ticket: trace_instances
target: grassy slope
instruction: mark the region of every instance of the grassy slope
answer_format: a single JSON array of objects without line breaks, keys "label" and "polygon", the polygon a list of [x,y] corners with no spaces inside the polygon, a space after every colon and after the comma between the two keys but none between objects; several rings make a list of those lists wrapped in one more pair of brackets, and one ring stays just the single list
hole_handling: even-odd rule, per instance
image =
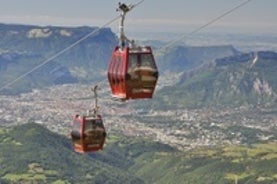
[{"label": "grassy slope", "polygon": [[133,171],[148,181],[158,183],[193,183],[198,184],[229,183],[234,183],[236,178],[241,183],[273,183],[277,182],[277,170],[276,166],[277,162],[277,148],[276,143],[268,143],[266,144],[257,144],[250,147],[238,146],[227,146],[223,148],[201,148],[180,154],[171,154],[161,153],[149,155],[144,155],[135,161],[138,161],[132,168]]},{"label": "grassy slope", "polygon": [[70,140],[62,136],[57,135],[53,133],[41,126],[33,123],[31,123],[9,129],[2,129],[0,133],[0,163],[1,167],[0,172],[0,178],[12,181],[22,181],[32,180],[41,183],[49,183],[61,180],[65,182],[76,183],[96,182],[105,183],[122,183],[123,181],[126,183],[142,183],[142,181],[131,174],[123,171],[104,162],[99,161],[93,157],[93,154],[89,155],[83,155],[73,152]]},{"label": "grassy slope", "polygon": [[52,133],[40,125],[32,123],[12,128],[0,129],[0,180],[3,184],[6,180],[15,182],[24,181],[30,181],[41,183],[113,183],[192,183],[196,184],[219,183],[234,183],[236,177],[240,183],[277,183],[277,147],[275,142],[256,144],[247,147],[243,146],[228,146],[216,148],[199,148],[184,153],[175,150],[169,146],[153,142],[153,141],[140,138],[133,138],[114,135],[109,135],[104,151],[93,154],[83,155],[73,152],[70,141],[64,137]]}]

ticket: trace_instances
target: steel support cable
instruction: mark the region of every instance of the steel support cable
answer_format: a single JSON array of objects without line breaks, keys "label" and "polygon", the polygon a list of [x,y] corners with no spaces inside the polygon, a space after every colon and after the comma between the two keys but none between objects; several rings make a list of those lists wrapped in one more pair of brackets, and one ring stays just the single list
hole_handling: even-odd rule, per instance
[{"label": "steel support cable", "polygon": [[[205,24],[194,30],[188,33],[183,34],[177,39],[172,41],[166,45],[158,49],[157,51],[163,51],[177,42],[185,38],[186,37],[190,36],[204,29],[214,23],[238,9],[252,1],[253,0],[248,0],[244,1],[227,11],[215,18],[209,21]],[[102,82],[106,80],[107,79],[104,79],[99,82]],[[138,3],[139,4],[141,3],[145,0],[143,0]]]},{"label": "steel support cable", "polygon": [[103,28],[109,25],[121,17],[119,16],[116,17],[108,22],[102,26],[91,32],[75,42],[64,49],[58,52],[52,56],[43,61],[42,63],[36,66],[27,72],[21,75],[15,79],[9,82],[0,88],[0,92],[1,91],[6,88],[10,86],[20,80],[24,78],[28,75],[45,65],[54,59],[58,57],[64,53],[71,49],[77,45],[91,36],[95,34],[101,30]]},{"label": "steel support cable", "polygon": [[[36,66],[27,72],[19,76],[13,80],[4,85],[0,88],[0,92],[1,91],[6,88],[10,86],[20,80],[24,78],[28,75],[42,67],[48,63],[61,55],[74,47],[88,38],[93,35],[100,31],[102,28],[106,27],[114,22],[120,18],[122,16],[118,15],[120,16],[117,16],[102,26],[91,32],[86,35],[80,39],[75,42],[64,49],[58,52],[52,56],[43,61],[42,62],[42,63]],[[145,0],[141,0],[132,6],[132,8],[134,8],[142,3]]]},{"label": "steel support cable", "polygon": [[133,5],[133,9],[134,8],[144,2],[144,0],[142,0]]},{"label": "steel support cable", "polygon": [[200,31],[214,23],[231,13],[252,1],[253,0],[246,0],[229,10],[217,17],[211,20],[205,24],[194,30],[188,33],[183,34],[177,39],[172,41],[166,45],[162,47],[159,49],[157,50],[166,50],[166,49],[174,44],[179,41],[185,39],[183,38],[188,37]]},{"label": "steel support cable", "polygon": [[[244,1],[227,11],[217,17],[213,19],[212,19],[205,24],[188,33],[185,33],[183,34],[175,40],[174,40],[170,42],[164,46],[160,48],[155,51],[156,53],[160,52],[161,53],[166,53],[167,49],[171,46],[178,42],[178,41],[183,40],[183,39],[201,31],[202,30],[211,25],[219,20],[235,11],[245,5],[252,1],[253,0],[246,0]],[[161,73],[163,73],[162,71]]]},{"label": "steel support cable", "polygon": [[[85,40],[89,37],[96,33],[101,29],[109,25],[121,17],[120,15],[119,15],[96,30],[95,30],[81,38],[81,39],[75,42],[71,45],[66,48],[55,54],[51,57],[45,60],[40,64],[35,67],[31,70],[23,74],[18,77],[0,88],[0,91],[15,83],[21,79],[22,79],[31,73],[35,71],[40,68],[46,64],[59,56],[77,45],[81,42]],[[205,24],[187,34],[184,34],[182,35],[177,39],[171,42],[159,49],[160,50],[164,50],[177,42],[189,36],[198,32],[212,24],[221,19],[227,15],[231,13],[236,10],[252,1],[253,0],[247,0],[243,2],[224,13],[217,17],[211,20]],[[143,0],[141,0],[133,6],[133,8],[139,5],[145,1]]]},{"label": "steel support cable", "polygon": [[[64,49],[58,52],[49,58],[45,60],[40,64],[35,67],[29,71],[21,75],[15,79],[9,82],[0,88],[0,92],[1,91],[6,88],[20,80],[24,78],[28,75],[40,68],[46,64],[64,53],[69,50],[96,33],[101,29],[109,25],[121,17],[119,16],[116,17],[99,28],[86,35],[80,39]],[[236,10],[252,1],[253,0],[247,0],[234,7],[228,11],[217,17],[213,19],[207,23],[198,28],[187,34],[183,34],[182,36],[177,39],[173,41],[159,49],[160,50],[164,50],[177,42],[189,36],[198,32],[212,24],[221,19],[227,15],[231,13]],[[145,0],[141,0],[133,6],[133,8],[137,6],[143,2]]]}]

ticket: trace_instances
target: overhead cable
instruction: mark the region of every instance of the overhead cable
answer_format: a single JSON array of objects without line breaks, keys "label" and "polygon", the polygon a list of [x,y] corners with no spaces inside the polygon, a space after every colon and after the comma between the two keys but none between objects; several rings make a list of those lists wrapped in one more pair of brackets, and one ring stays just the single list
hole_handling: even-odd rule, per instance
[{"label": "overhead cable", "polygon": [[194,34],[199,32],[205,28],[216,22],[229,14],[231,14],[231,13],[252,1],[253,0],[247,0],[245,1],[244,1],[236,6],[227,11],[215,18],[209,21],[205,24],[188,33],[183,34],[175,40],[172,41],[166,45],[160,48],[159,50],[165,50],[169,47],[173,45],[179,41]]},{"label": "overhead cable", "polygon": [[[117,20],[122,16],[119,15],[112,19],[102,26],[84,36],[80,39],[75,42],[62,50],[56,53],[52,56],[43,61],[38,65],[33,68],[27,72],[19,76],[13,80],[4,85],[0,88],[0,92],[1,91],[15,83],[24,78],[35,71],[42,67],[48,63],[52,61],[56,58],[63,54],[74,47],[88,38],[99,32],[102,28],[106,27],[111,24]],[[133,8],[134,8],[142,3],[145,0],[142,0],[134,4]]]}]

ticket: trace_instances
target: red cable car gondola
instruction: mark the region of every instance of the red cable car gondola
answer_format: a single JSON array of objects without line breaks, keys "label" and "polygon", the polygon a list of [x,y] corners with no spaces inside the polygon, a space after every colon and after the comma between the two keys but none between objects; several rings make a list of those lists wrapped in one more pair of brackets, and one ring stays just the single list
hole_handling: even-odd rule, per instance
[{"label": "red cable car gondola", "polygon": [[108,78],[112,92],[113,96],[114,97],[122,100],[135,99],[152,98],[156,85],[158,78],[158,72],[157,68],[151,47],[143,47],[135,45],[134,41],[130,41],[124,34],[124,21],[126,14],[133,6],[127,6],[124,4],[119,4],[119,8],[117,9],[121,11],[120,39],[121,44],[114,49],[108,69]]},{"label": "red cable car gondola", "polygon": [[72,128],[71,135],[73,146],[75,151],[80,153],[93,152],[101,150],[103,150],[103,146],[105,142],[106,134],[105,128],[103,122],[101,115],[98,114],[97,97],[96,91],[97,85],[94,89],[96,104],[92,114],[90,114],[90,113],[86,116],[75,115]]}]

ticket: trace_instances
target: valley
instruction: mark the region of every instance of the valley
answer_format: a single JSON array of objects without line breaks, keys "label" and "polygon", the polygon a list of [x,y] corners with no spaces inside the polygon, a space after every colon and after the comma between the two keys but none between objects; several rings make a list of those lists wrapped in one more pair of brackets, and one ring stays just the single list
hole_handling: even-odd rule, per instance
[{"label": "valley", "polygon": [[[106,83],[104,81],[98,84],[100,88],[99,95],[99,105],[104,118],[105,125],[109,134],[118,133],[132,137],[142,137],[170,145],[183,151],[197,147],[202,146],[231,145],[236,144],[247,144],[269,140],[275,140],[277,136],[276,125],[277,120],[276,109],[265,109],[243,106],[235,108],[228,107],[220,109],[215,107],[196,109],[180,108],[163,110],[163,109],[146,109],[136,107],[137,101],[132,100],[125,102],[115,101],[111,99],[109,89]],[[42,124],[52,131],[68,136],[70,131],[72,118],[76,114],[85,114],[87,110],[93,107],[93,95],[90,89],[93,86],[77,84],[66,84],[38,90],[33,90],[33,92],[22,94],[18,96],[0,96],[0,117],[1,125],[6,126],[11,126],[23,124],[29,122],[34,122]]]}]

